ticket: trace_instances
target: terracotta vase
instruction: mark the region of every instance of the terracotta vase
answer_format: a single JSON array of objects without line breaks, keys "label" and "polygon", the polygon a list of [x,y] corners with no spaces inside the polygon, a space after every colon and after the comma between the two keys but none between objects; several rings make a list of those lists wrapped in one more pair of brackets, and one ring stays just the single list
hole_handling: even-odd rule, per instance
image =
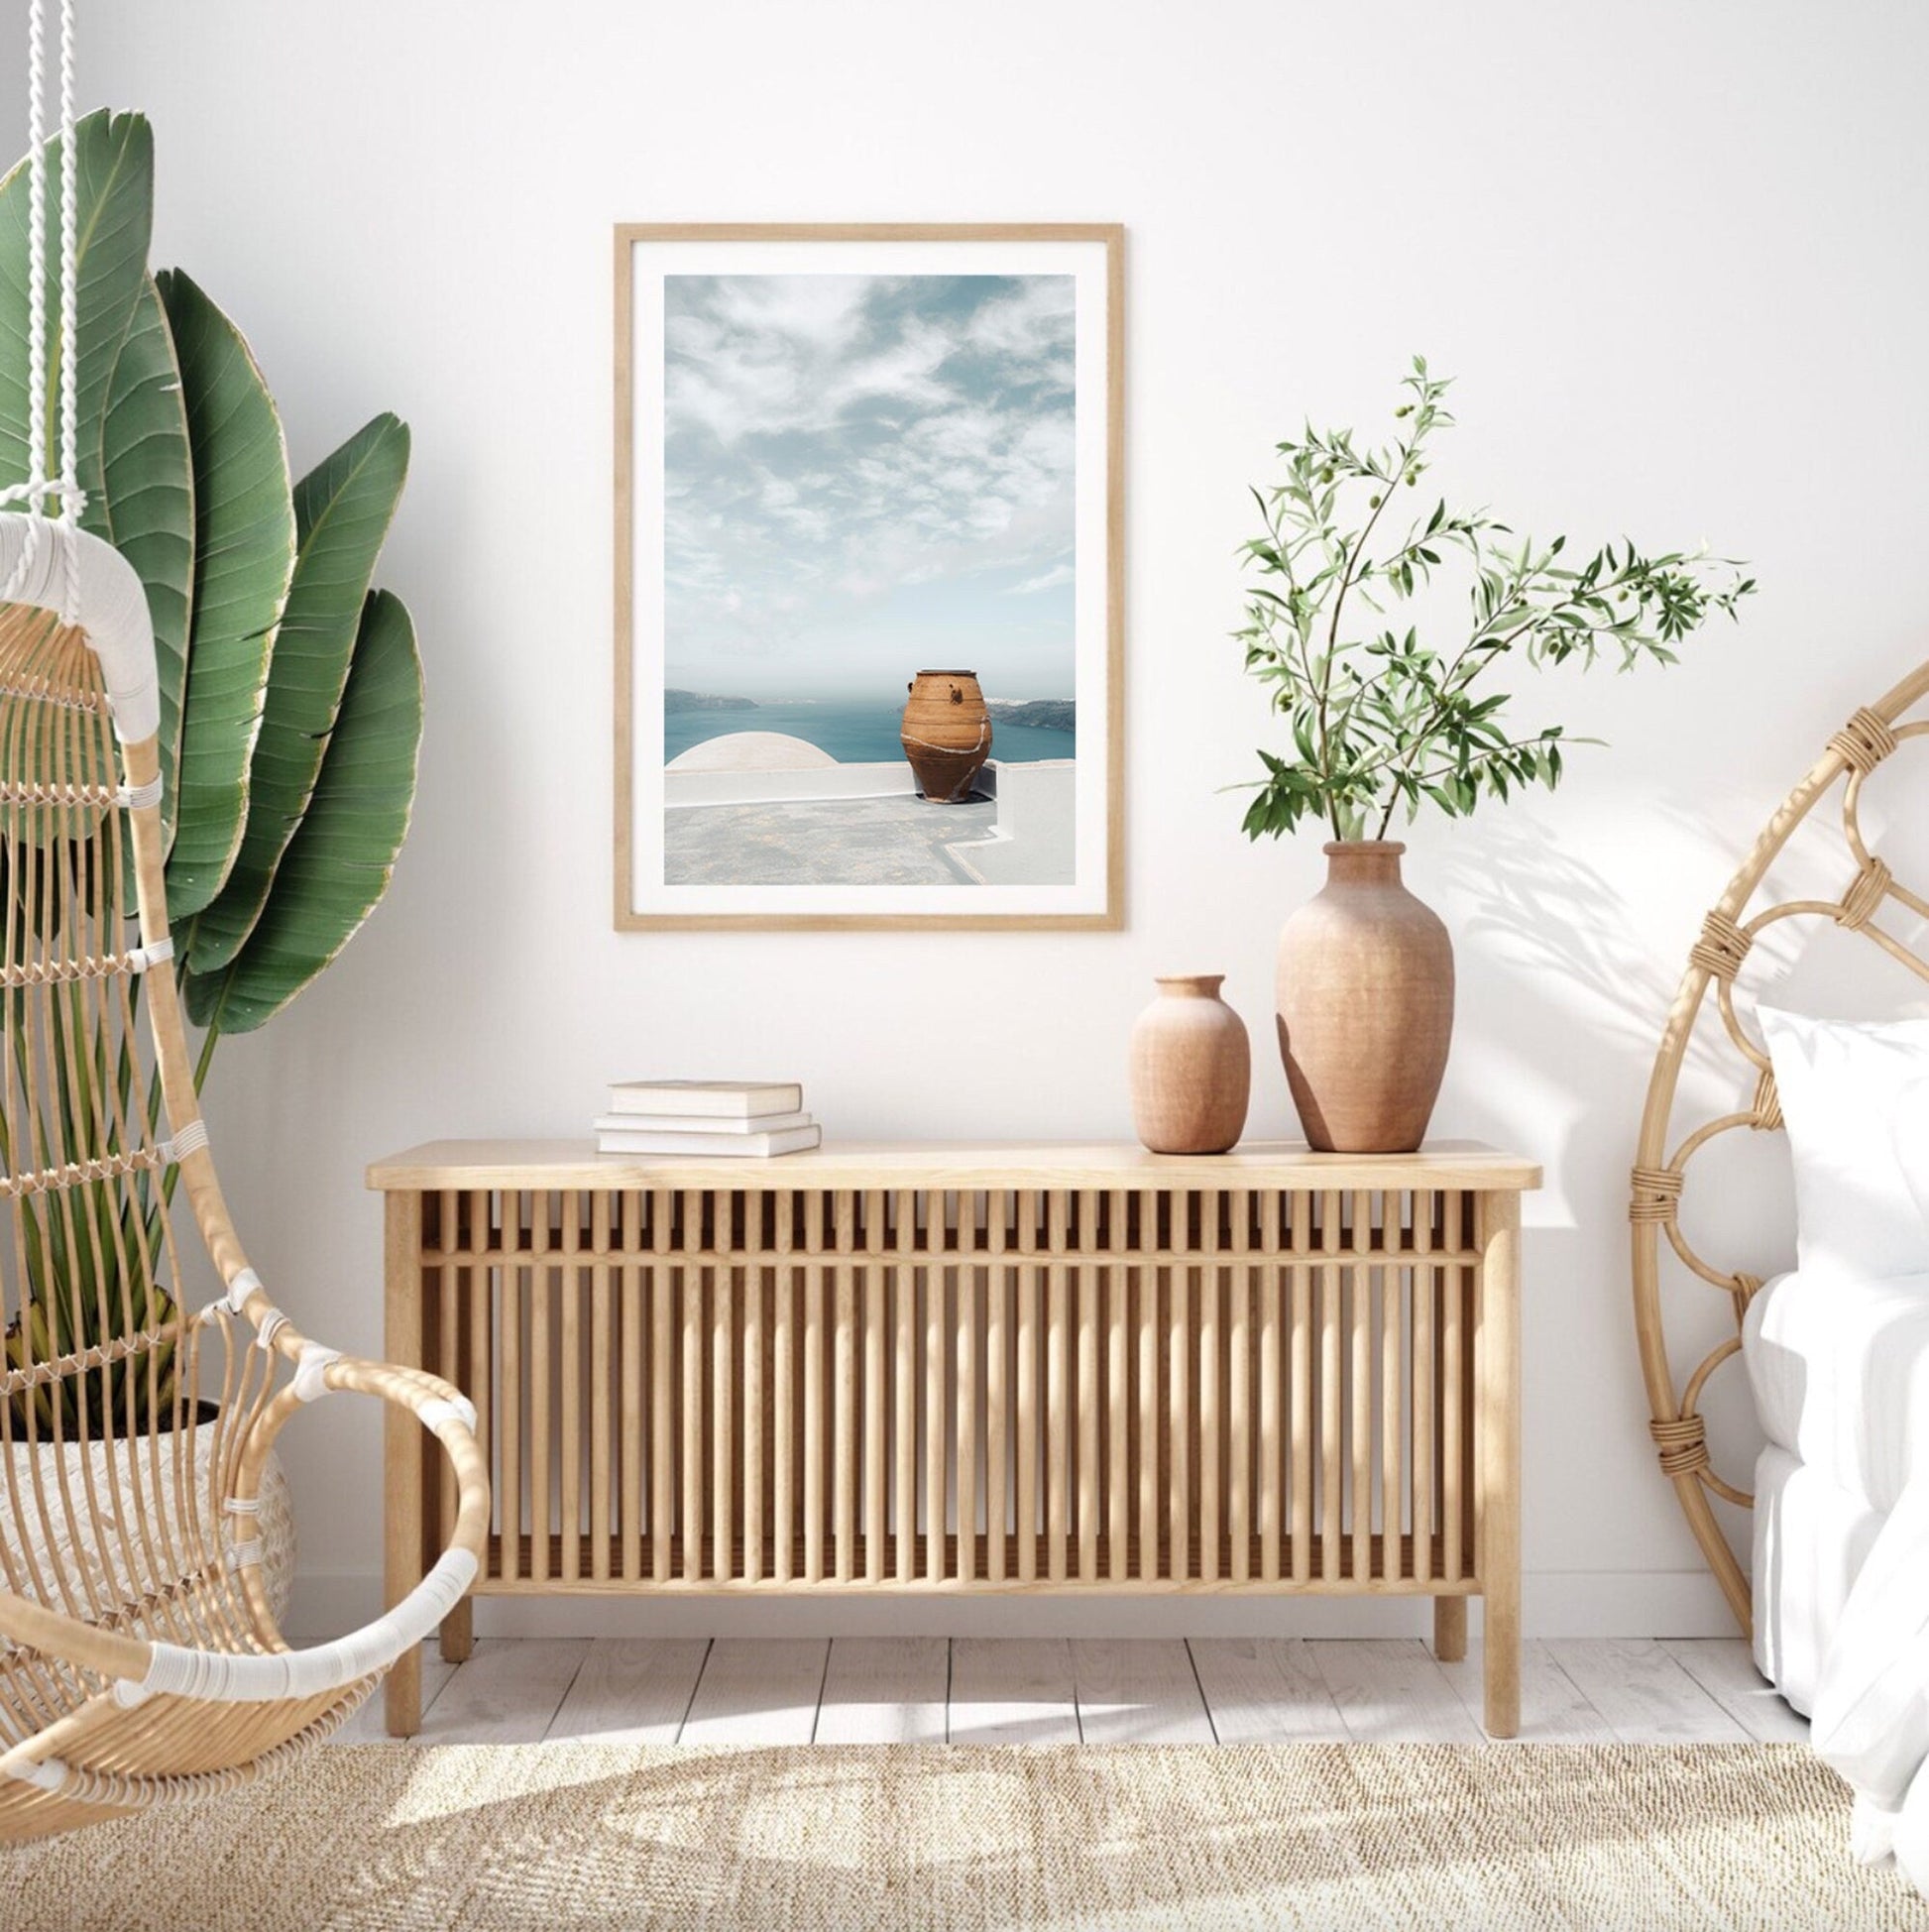
[{"label": "terracotta vase", "polygon": [[1223,974],[1158,976],[1159,996],[1139,1014],[1130,1038],[1130,1079],[1135,1129],[1145,1146],[1155,1153],[1217,1154],[1233,1147],[1244,1128],[1249,1099],[1251,1057],[1247,1031],[1237,1015],[1218,996]]},{"label": "terracotta vase", "polygon": [[907,687],[909,695],[901,723],[901,744],[925,799],[945,803],[964,802],[970,797],[972,784],[990,752],[992,733],[989,713],[974,673],[967,670],[920,670]]},{"label": "terracotta vase", "polygon": [[1315,1150],[1355,1153],[1410,1152],[1419,1148],[1443,1079],[1452,1028],[1454,973],[1451,941],[1440,919],[1403,886],[1400,864],[1404,845],[1387,842],[1327,843],[1328,880],[1320,892],[1287,921],[1278,948],[1276,992],[1280,1050],[1306,1139]]}]

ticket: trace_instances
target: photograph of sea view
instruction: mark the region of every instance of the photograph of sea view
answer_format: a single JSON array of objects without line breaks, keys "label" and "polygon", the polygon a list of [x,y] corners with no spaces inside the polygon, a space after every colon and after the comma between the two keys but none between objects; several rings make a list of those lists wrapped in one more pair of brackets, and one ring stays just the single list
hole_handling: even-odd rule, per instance
[{"label": "photograph of sea view", "polygon": [[[665,274],[662,284],[663,879],[674,886],[847,885],[859,888],[1068,885],[1075,878],[1078,720],[1076,648],[1077,278],[1069,274]],[[964,743],[989,752],[954,800],[922,792],[901,739],[908,689],[921,670],[966,666],[976,681]]]}]

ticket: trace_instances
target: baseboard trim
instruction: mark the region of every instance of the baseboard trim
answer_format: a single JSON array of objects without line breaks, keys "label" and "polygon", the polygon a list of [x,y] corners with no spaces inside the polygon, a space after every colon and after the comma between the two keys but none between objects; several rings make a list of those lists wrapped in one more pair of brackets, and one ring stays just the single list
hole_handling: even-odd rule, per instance
[{"label": "baseboard trim", "polygon": [[[476,1605],[476,1632],[501,1637],[807,1637],[908,1635],[996,1636],[1386,1638],[1423,1636],[1431,1628],[1426,1603],[1410,1599],[1354,1597],[964,1597],[736,1598],[647,1597],[581,1596],[483,1598]],[[1537,1572],[1524,1579],[1523,1624],[1530,1638],[1722,1638],[1740,1634],[1712,1576],[1696,1572]],[[366,1572],[319,1572],[299,1579],[288,1631],[291,1642],[311,1643],[342,1634],[375,1618],[383,1608],[380,1576]],[[1471,1623],[1478,1630],[1481,1606],[1474,1601]]]}]

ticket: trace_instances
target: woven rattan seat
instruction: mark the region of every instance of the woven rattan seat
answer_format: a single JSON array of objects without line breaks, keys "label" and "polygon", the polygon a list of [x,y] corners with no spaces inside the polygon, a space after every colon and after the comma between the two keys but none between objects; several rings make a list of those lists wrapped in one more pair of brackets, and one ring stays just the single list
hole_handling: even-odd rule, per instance
[{"label": "woven rattan seat", "polygon": [[[339,1726],[406,1647],[419,1642],[467,1588],[487,1533],[490,1497],[468,1403],[437,1379],[350,1358],[311,1343],[274,1307],[231,1223],[200,1115],[177,997],[166,907],[155,659],[139,578],[107,544],[41,518],[0,514],[0,1191],[7,1226],[0,1267],[8,1349],[0,1378],[0,1838],[35,1837],[253,1777]],[[394,1404],[435,1433],[453,1465],[460,1498],[453,1540],[418,1590],[375,1625],[315,1649],[290,1650],[279,1631],[261,1565],[264,1463],[281,1432],[310,1402],[339,1391]],[[183,1261],[166,1199],[174,1175],[186,1199],[180,1246],[203,1245],[222,1295],[203,1309],[183,1306]]]}]

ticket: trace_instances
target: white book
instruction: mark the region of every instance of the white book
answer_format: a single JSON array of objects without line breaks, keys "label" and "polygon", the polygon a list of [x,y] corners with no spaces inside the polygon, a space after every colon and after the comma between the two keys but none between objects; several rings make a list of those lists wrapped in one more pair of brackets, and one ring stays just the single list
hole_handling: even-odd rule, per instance
[{"label": "white book", "polygon": [[713,1132],[606,1131],[599,1133],[598,1150],[602,1154],[713,1156],[738,1158],[768,1158],[816,1148],[821,1142],[821,1127],[815,1123],[775,1133],[718,1134]]},{"label": "white book", "polygon": [[610,1089],[610,1108],[613,1113],[711,1117],[741,1120],[764,1114],[797,1112],[802,1109],[802,1085],[792,1082],[750,1082],[712,1080],[640,1080],[614,1083]]},{"label": "white book", "polygon": [[700,1115],[616,1112],[598,1116],[592,1125],[600,1133],[658,1132],[701,1134],[713,1137],[733,1137],[752,1133],[777,1133],[814,1124],[808,1111],[795,1110],[749,1116],[741,1119]]}]

